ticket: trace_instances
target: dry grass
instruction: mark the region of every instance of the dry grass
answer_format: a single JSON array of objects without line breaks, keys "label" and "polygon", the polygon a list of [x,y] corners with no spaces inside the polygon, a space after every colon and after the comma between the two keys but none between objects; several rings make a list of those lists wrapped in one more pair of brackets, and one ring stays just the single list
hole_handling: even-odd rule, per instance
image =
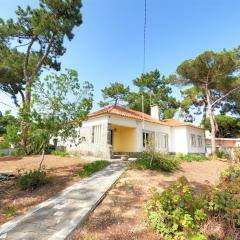
[{"label": "dry grass", "polygon": [[[15,216],[24,213],[28,209],[33,206],[51,197],[68,186],[72,185],[74,182],[79,181],[79,177],[77,173],[87,161],[82,160],[78,157],[61,157],[49,155],[46,155],[45,159],[43,164],[46,170],[52,178],[52,182],[40,188],[33,191],[24,191],[17,188],[15,180],[8,181],[4,181],[0,182],[0,224],[1,224],[9,220]],[[39,164],[41,160],[41,156],[29,156],[25,157],[0,157],[0,172],[3,171],[17,172],[19,168],[20,169],[29,170],[38,168]],[[9,208],[13,208],[17,211],[11,215],[6,215],[6,210]]]},{"label": "dry grass", "polygon": [[174,173],[168,173],[152,171],[149,170],[145,171],[129,170],[123,174],[120,180],[116,184],[103,201],[90,216],[89,219],[83,227],[79,228],[75,231],[70,239],[77,240],[130,240],[144,239],[149,240],[160,239],[158,235],[148,230],[144,222],[144,213],[143,208],[152,193],[153,188],[162,191],[173,182],[177,180],[180,176],[185,175],[195,189],[199,190],[210,187],[212,185],[217,184],[220,172],[224,169],[228,167],[228,163],[221,161],[207,161],[203,162],[184,162],[180,170]]}]

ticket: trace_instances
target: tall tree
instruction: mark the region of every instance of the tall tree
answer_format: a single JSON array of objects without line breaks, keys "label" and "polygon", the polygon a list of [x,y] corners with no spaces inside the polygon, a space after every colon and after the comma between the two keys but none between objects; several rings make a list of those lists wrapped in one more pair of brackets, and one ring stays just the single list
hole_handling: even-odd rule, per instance
[{"label": "tall tree", "polygon": [[[87,115],[92,107],[93,95],[93,86],[88,82],[84,82],[80,83],[77,72],[73,70],[67,70],[66,72],[59,75],[55,74],[50,74],[43,80],[38,80],[33,83],[32,90],[31,113],[29,117],[31,123],[29,127],[28,137],[29,139],[26,149],[26,154],[37,153],[45,150],[49,143],[50,139],[55,138],[59,138],[64,141],[68,138],[72,138],[77,144],[79,140],[79,132],[75,129],[81,125],[81,122],[87,118]],[[20,144],[18,136],[19,128],[18,124],[14,124],[7,129],[7,138],[10,143],[16,146]],[[25,117],[23,112],[20,111],[18,119]],[[12,134],[13,131],[16,134]]]},{"label": "tall tree", "polygon": [[202,113],[202,122],[206,117],[206,112],[207,104],[205,96],[201,89],[197,89],[195,86],[189,88],[182,90],[181,89],[181,93],[183,98],[181,102],[180,103],[181,110],[183,114],[184,118],[186,122],[190,122],[194,121],[194,115],[201,115]]},{"label": "tall tree", "polygon": [[[229,138],[233,138],[240,137],[240,118],[236,117],[229,116],[225,115],[218,114],[217,116],[216,114],[216,120],[218,127],[218,132],[216,133],[216,137]],[[208,118],[207,117],[203,123],[205,128],[211,131],[210,119]]]},{"label": "tall tree", "polygon": [[[64,39],[72,40],[74,36],[72,31],[75,26],[79,26],[82,22],[82,17],[80,11],[82,5],[80,0],[40,0],[40,4],[38,8],[32,10],[30,6],[27,6],[25,10],[19,6],[16,11],[17,20],[9,19],[5,22],[0,18],[0,43],[5,45],[10,49],[19,48],[24,53],[24,57],[22,69],[25,83],[25,89],[23,107],[26,114],[30,113],[31,97],[31,89],[33,82],[37,79],[43,68],[52,68],[56,70],[60,70],[60,63],[57,59],[64,54],[66,50],[64,46]],[[23,145],[27,146],[27,133],[29,124],[26,122],[22,122],[22,135]],[[32,68],[30,65],[32,55],[34,55],[37,60]]]},{"label": "tall tree", "polygon": [[[16,49],[10,49],[5,46],[0,46],[0,89],[11,96],[16,106],[19,107],[18,95],[20,95],[22,102],[26,101],[25,100],[24,93],[25,83],[23,70],[23,66],[25,55],[24,53],[20,52]],[[36,63],[37,59],[32,53],[29,59],[29,69],[33,69],[33,68]]]},{"label": "tall tree", "polygon": [[161,113],[161,118],[164,119],[173,117],[179,107],[179,103],[175,97],[171,96],[172,92],[172,88],[169,81],[164,76],[162,78],[158,69],[142,74],[140,77],[133,80],[133,84],[138,87],[138,92],[129,95],[128,100],[129,107],[142,112],[142,95],[144,100],[144,113],[150,114],[151,105],[158,105],[160,109]]},{"label": "tall tree", "polygon": [[129,86],[125,87],[124,84],[123,84],[116,82],[114,83],[110,83],[110,86],[103,89],[102,88],[103,99],[105,100],[104,102],[102,101],[98,104],[102,107],[103,107],[107,105],[112,104],[116,105],[120,103],[124,103],[125,102],[128,95],[129,95],[130,89],[129,91]]},{"label": "tall tree", "polygon": [[239,94],[240,88],[239,72],[240,66],[239,59],[235,51],[223,51],[218,53],[211,51],[207,51],[193,59],[184,61],[181,65],[177,67],[178,78],[184,85],[188,85],[193,86],[200,90],[205,95],[207,106],[207,114],[210,120],[211,128],[211,137],[212,153],[213,157],[216,157],[216,143],[215,138],[217,127],[215,121],[215,116],[214,111],[219,104],[222,105],[227,101],[230,96],[235,94]]}]

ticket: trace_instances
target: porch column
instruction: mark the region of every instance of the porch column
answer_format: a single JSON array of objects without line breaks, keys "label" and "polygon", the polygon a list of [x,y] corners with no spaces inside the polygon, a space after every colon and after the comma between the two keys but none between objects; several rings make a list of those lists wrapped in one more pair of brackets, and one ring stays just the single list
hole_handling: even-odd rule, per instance
[{"label": "porch column", "polygon": [[106,130],[106,138],[107,152],[108,158],[112,158],[113,154],[113,152],[111,142],[111,135],[112,125],[111,123],[107,123]]}]

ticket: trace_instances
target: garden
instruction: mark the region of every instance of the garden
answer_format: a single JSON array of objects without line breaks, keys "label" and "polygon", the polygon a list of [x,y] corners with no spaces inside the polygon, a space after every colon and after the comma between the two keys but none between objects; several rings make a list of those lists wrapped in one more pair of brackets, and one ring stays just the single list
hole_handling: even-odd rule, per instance
[{"label": "garden", "polygon": [[145,239],[206,240],[211,239],[218,240],[227,239],[232,240],[239,239],[240,235],[239,225],[240,207],[239,197],[240,191],[239,187],[240,173],[240,165],[225,159],[212,160],[200,155],[182,155],[170,156],[166,155],[149,153],[146,152],[141,154],[136,161],[130,162],[128,170],[122,176],[106,197],[90,216],[88,220],[83,227],[78,228],[73,234],[71,239],[89,239],[93,240],[112,239]]},{"label": "garden", "polygon": [[79,181],[83,178],[89,176],[97,171],[99,171],[106,167],[110,163],[107,161],[88,161],[77,156],[71,156],[65,152],[61,151],[54,152],[51,154],[47,154],[44,159],[41,169],[38,169],[42,159],[42,155],[20,156],[6,156],[0,157],[0,173],[6,173],[6,175],[11,177],[7,180],[0,177],[0,224],[8,221],[13,218],[26,212],[30,208],[54,196],[61,191]]}]

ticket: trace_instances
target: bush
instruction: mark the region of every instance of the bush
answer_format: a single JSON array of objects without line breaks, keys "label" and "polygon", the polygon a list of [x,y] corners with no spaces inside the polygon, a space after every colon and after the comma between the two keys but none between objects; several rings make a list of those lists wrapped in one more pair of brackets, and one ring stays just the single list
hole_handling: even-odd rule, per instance
[{"label": "bush", "polygon": [[234,153],[236,160],[240,161],[240,148],[235,148],[234,151]]},{"label": "bush", "polygon": [[183,161],[189,161],[187,162],[196,161],[202,161],[209,160],[209,157],[206,156],[202,154],[177,154],[176,157],[176,159]]},{"label": "bush", "polygon": [[33,190],[50,182],[50,178],[47,175],[45,171],[41,170],[31,170],[27,172],[22,173],[24,174],[19,173],[19,175],[17,178],[17,185],[23,190]]},{"label": "bush", "polygon": [[204,240],[211,239],[216,240],[229,239],[239,239],[240,233],[240,188],[239,165],[236,165],[223,172],[221,176],[221,183],[208,191],[203,192],[201,196],[193,194],[193,191],[190,187],[185,177],[183,177],[177,182],[173,184],[161,194],[155,193],[147,203],[146,208],[147,221],[150,227],[154,229],[166,239],[174,239],[178,240],[182,239],[197,240]]},{"label": "bush", "polygon": [[82,170],[79,172],[79,176],[82,177],[87,177],[91,175],[96,172],[101,170],[108,166],[110,163],[109,161],[103,160],[99,160],[101,161],[97,161],[90,163],[84,165]]},{"label": "bush", "polygon": [[138,160],[132,161],[129,165],[129,167],[132,169],[147,170],[145,169],[157,170],[161,170],[170,172],[174,171],[178,168],[179,164],[179,161],[177,160],[172,156],[155,152],[144,152],[140,153],[137,159]]},{"label": "bush", "polygon": [[0,152],[0,157],[3,157],[8,155],[3,152]]},{"label": "bush", "polygon": [[199,223],[206,219],[206,215],[199,201],[194,198],[192,189],[190,188],[187,180],[185,177],[181,177],[178,182],[173,184],[165,190],[162,194],[157,193],[156,192],[148,202],[145,209],[146,209],[147,219],[150,227],[154,229],[162,236],[167,239],[202,239],[196,237],[199,229]]},{"label": "bush", "polygon": [[222,172],[220,178],[223,180],[228,181],[232,181],[238,178],[240,178],[240,164],[235,164],[237,165],[231,166],[226,170]]},{"label": "bush", "polygon": [[4,141],[3,143],[0,143],[0,149],[3,149],[11,147],[10,146],[10,144]]},{"label": "bush", "polygon": [[26,154],[23,149],[19,148],[17,149],[13,150],[15,151],[10,152],[10,155],[16,157],[18,157],[26,155]]},{"label": "bush", "polygon": [[224,151],[217,151],[217,158],[224,159],[222,158],[227,158],[228,157],[228,153],[227,155]]},{"label": "bush", "polygon": [[239,169],[238,165],[238,169],[231,171],[232,167],[223,174],[224,177],[222,182],[216,187],[209,191],[206,195],[204,203],[205,203],[205,208],[208,212],[210,214],[215,216],[219,216],[223,218],[229,222],[231,226],[240,226],[240,184]]},{"label": "bush", "polygon": [[14,206],[9,206],[3,209],[3,213],[8,216],[13,216],[16,212],[16,207]]},{"label": "bush", "polygon": [[51,150],[51,154],[52,154],[56,156],[66,157],[69,156],[69,153],[65,151],[61,150],[57,150],[59,149],[52,151]]}]

